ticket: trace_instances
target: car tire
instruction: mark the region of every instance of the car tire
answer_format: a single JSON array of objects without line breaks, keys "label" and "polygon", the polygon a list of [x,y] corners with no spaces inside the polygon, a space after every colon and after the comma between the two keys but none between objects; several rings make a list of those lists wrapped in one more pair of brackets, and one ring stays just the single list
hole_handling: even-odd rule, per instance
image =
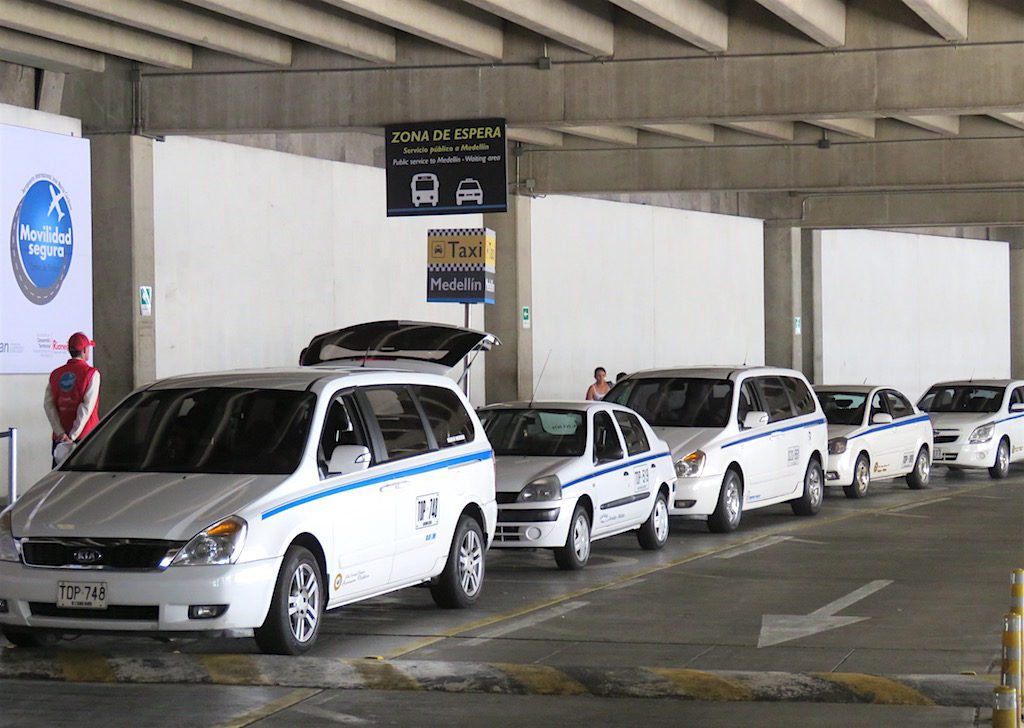
[{"label": "car tire", "polygon": [[570,571],[581,570],[588,564],[591,548],[591,525],[590,518],[585,507],[578,502],[574,509],[565,544],[561,547],[554,549],[555,561],[560,569]]},{"label": "car tire", "polygon": [[31,628],[23,628],[11,626],[2,626],[0,630],[7,641],[13,645],[20,648],[31,648],[47,646],[56,643],[56,635],[35,630]]},{"label": "car tire", "polygon": [[1003,479],[1007,477],[1009,472],[1010,458],[1010,442],[1004,437],[1000,442],[997,451],[995,463],[993,467],[989,468],[990,477],[994,479]]},{"label": "car tire", "polygon": [[462,514],[458,522],[444,569],[436,580],[430,586],[431,595],[436,605],[446,609],[459,609],[469,607],[477,601],[482,592],[485,573],[485,560],[486,542],[480,525],[477,520],[466,514]]},{"label": "car tire", "polygon": [[659,550],[664,547],[667,542],[669,534],[669,520],[667,499],[663,491],[659,491],[656,495],[655,501],[648,518],[641,526],[637,533],[638,542],[643,550]]},{"label": "car tire", "polygon": [[707,524],[710,531],[714,533],[726,533],[734,531],[739,526],[742,516],[743,488],[741,478],[735,469],[728,469],[724,477],[715,510],[707,519]]},{"label": "car tire", "polygon": [[324,613],[326,594],[323,575],[313,554],[303,546],[293,545],[287,549],[275,586],[269,611],[262,626],[256,629],[254,635],[257,644],[261,651],[268,654],[297,655],[307,652],[314,644],[318,636]]},{"label": "car tire", "polygon": [[871,476],[870,464],[870,460],[867,453],[861,452],[858,457],[855,464],[853,481],[850,485],[842,486],[846,497],[853,499],[857,499],[866,496],[869,488]]},{"label": "car tire", "polygon": [[812,516],[817,514],[820,510],[823,498],[823,473],[821,465],[816,458],[812,458],[805,473],[803,492],[798,499],[791,501],[791,506],[794,513],[799,516]]},{"label": "car tire", "polygon": [[930,454],[927,446],[922,445],[915,460],[914,469],[906,477],[906,481],[910,489],[925,489],[929,487],[930,483],[930,477],[931,463]]}]

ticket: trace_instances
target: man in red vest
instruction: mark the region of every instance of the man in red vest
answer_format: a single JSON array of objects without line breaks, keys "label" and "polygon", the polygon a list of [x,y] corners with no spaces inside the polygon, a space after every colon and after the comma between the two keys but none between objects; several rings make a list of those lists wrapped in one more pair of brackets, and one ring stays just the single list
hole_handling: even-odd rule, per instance
[{"label": "man in red vest", "polygon": [[[44,398],[44,409],[52,429],[52,455],[59,444],[77,442],[94,428],[98,422],[98,410],[100,383],[100,372],[88,363],[89,349],[96,344],[83,333],[79,332],[71,336],[68,343],[70,358],[67,363],[51,372]],[[58,464],[54,456],[54,468]]]}]

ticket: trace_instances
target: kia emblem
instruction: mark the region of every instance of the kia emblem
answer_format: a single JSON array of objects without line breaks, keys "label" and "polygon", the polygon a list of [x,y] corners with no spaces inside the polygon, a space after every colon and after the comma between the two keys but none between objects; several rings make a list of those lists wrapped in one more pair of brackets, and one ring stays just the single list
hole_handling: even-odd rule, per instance
[{"label": "kia emblem", "polygon": [[81,564],[94,564],[99,562],[102,558],[102,554],[99,550],[93,549],[79,549],[73,552],[73,557],[76,563]]}]

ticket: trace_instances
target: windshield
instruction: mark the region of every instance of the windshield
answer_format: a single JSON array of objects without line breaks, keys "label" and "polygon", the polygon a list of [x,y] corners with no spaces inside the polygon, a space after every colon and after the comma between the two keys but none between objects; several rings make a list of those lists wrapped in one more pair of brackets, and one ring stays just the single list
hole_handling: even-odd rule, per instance
[{"label": "windshield", "polygon": [[417,190],[433,190],[434,186],[434,181],[431,179],[419,179],[421,180],[416,180],[415,185]]},{"label": "windshield", "polygon": [[316,395],[307,392],[238,388],[190,388],[150,390],[135,394],[101,423],[84,443],[69,458],[61,469],[75,471],[264,474],[291,474],[299,464],[308,433]]},{"label": "windshield", "polygon": [[731,381],[696,378],[631,378],[617,385],[607,395],[606,400],[631,407],[653,426],[719,428],[726,427],[732,407],[733,385]]},{"label": "windshield", "polygon": [[863,421],[867,397],[866,393],[825,391],[818,391],[817,395],[825,414],[828,424],[839,425],[860,426]]},{"label": "windshield", "polygon": [[496,455],[544,456],[551,457],[578,457],[584,455],[587,443],[585,413],[568,410],[550,410],[524,409],[520,410],[487,410],[479,413],[486,433]]},{"label": "windshield", "polygon": [[924,412],[947,413],[963,412],[974,413],[994,413],[999,411],[1002,401],[1004,388],[1000,387],[965,385],[956,386],[937,386],[930,389],[920,401],[919,408]]}]

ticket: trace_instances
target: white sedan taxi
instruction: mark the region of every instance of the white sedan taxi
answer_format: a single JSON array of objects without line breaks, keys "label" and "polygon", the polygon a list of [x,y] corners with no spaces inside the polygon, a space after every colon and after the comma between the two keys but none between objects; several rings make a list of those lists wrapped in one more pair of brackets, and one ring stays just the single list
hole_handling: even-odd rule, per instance
[{"label": "white sedan taxi", "polygon": [[446,372],[472,350],[497,344],[491,335],[448,326],[390,321],[351,327],[316,337],[304,352],[302,368],[189,375],[162,380],[134,392],[112,411],[66,460],[0,514],[0,627],[8,641],[26,647],[48,634],[96,630],[159,634],[199,632],[253,637],[265,653],[298,654],[311,648],[320,630],[324,610],[427,581],[440,607],[465,607],[477,601],[483,585],[485,552],[497,526],[492,448],[471,406]]},{"label": "white sedan taxi", "polygon": [[494,548],[553,548],[557,565],[564,570],[582,569],[589,559],[592,541],[635,529],[641,548],[652,550],[663,548],[669,532],[668,504],[672,497],[675,475],[668,447],[641,418],[625,407],[601,402],[523,402],[489,406],[478,412],[496,456],[498,519]]},{"label": "white sedan taxi", "polygon": [[868,385],[856,386],[827,385],[814,387],[828,422],[829,454],[826,470],[826,485],[842,486],[847,497],[858,498],[866,495],[872,480],[884,480],[904,476],[910,489],[924,489],[929,485],[932,444],[932,427],[928,416],[916,409],[904,395],[894,388]]},{"label": "white sedan taxi", "polygon": [[932,386],[917,405],[930,416],[934,432],[933,463],[945,465],[952,469],[965,468],[987,468],[991,477],[998,479],[1007,477],[1010,463],[1024,459],[1024,380],[973,380],[940,383]]},{"label": "white sedan taxi", "polygon": [[823,469],[827,454],[826,420],[804,376],[795,370],[761,367],[654,369],[634,374],[614,386],[605,399],[628,407],[640,414],[671,447],[678,479],[669,514],[705,518],[711,532],[729,532],[739,525],[743,511],[789,501],[795,514],[809,516],[819,512],[824,494]]}]

